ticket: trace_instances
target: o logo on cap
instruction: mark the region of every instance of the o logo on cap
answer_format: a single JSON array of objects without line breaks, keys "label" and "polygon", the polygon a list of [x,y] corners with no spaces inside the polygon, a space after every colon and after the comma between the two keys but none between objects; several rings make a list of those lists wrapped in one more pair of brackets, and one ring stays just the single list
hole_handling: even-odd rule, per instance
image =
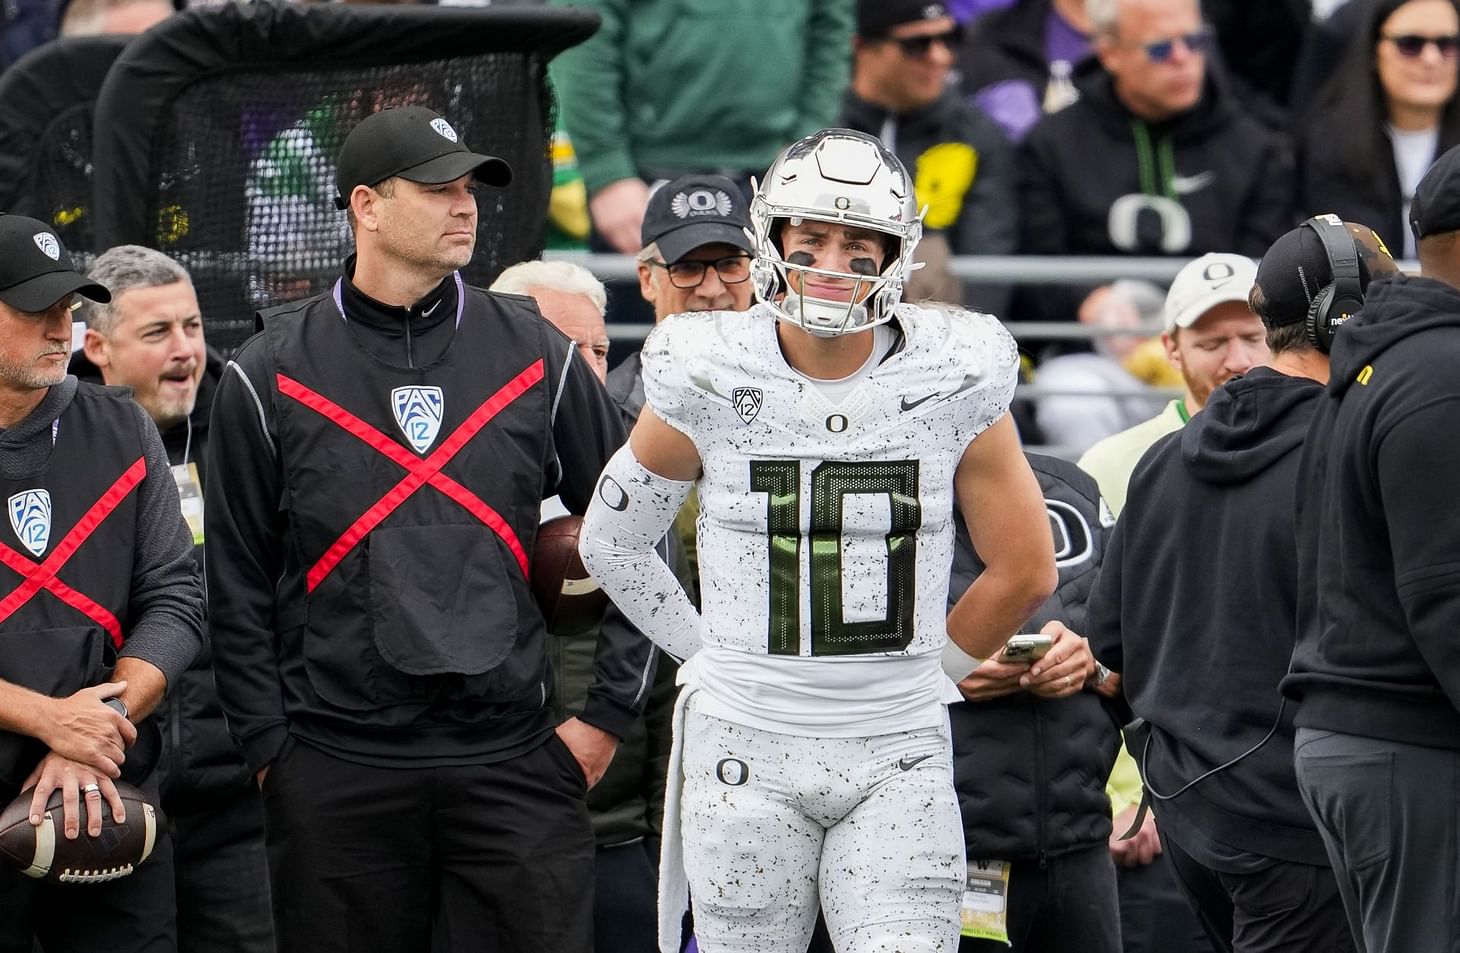
[{"label": "o logo on cap", "polygon": [[458,142],[458,137],[455,131],[445,119],[439,117],[431,120],[430,125],[432,129],[444,138],[453,143]]},{"label": "o logo on cap", "polygon": [[671,213],[682,219],[695,215],[718,214],[724,217],[731,212],[732,204],[730,197],[722,190],[697,189],[692,191],[677,193],[671,202]]},{"label": "o logo on cap", "polygon": [[1234,277],[1235,273],[1231,265],[1225,262],[1216,262],[1207,266],[1203,273],[1203,277],[1206,281],[1211,282],[1221,281]]},{"label": "o logo on cap", "polygon": [[48,232],[42,232],[34,235],[34,241],[38,248],[53,261],[59,261],[60,251],[60,246],[56,237]]}]

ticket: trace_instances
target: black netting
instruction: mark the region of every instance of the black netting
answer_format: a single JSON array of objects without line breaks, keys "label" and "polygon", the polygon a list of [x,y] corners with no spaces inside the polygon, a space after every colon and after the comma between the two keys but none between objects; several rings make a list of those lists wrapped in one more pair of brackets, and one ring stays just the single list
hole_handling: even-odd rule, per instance
[{"label": "black netting", "polygon": [[549,145],[553,125],[545,65],[556,52],[590,36],[599,23],[596,15],[573,9],[490,8],[261,2],[190,8],[135,39],[110,71],[96,103],[94,200],[99,244],[143,243],[176,256],[193,274],[211,344],[230,351],[253,332],[256,309],[328,289],[351,245],[346,213],[334,209],[334,159],[347,133],[368,114],[387,107],[420,103],[444,115],[472,150],[506,158],[515,174],[508,189],[482,189],[478,245],[465,277],[474,284],[487,284],[505,267],[540,251],[551,184]]},{"label": "black netting", "polygon": [[25,215],[50,223],[83,268],[96,252],[92,195],[92,122],[95,100],[107,69],[127,42],[123,37],[63,39],[37,49],[0,76],[0,210]]},{"label": "black netting", "polygon": [[539,253],[551,176],[547,133],[552,127],[532,54],[497,53],[424,64],[217,76],[194,84],[177,99],[157,145],[149,218],[156,225],[148,243],[179,259],[193,273],[211,343],[230,350],[252,333],[255,310],[323,291],[334,281],[352,244],[346,213],[335,209],[335,158],[347,133],[366,115],[386,107],[420,103],[444,115],[471,149],[506,158],[515,173],[509,189],[482,188],[477,251],[464,276],[473,284],[488,284],[503,268]]}]

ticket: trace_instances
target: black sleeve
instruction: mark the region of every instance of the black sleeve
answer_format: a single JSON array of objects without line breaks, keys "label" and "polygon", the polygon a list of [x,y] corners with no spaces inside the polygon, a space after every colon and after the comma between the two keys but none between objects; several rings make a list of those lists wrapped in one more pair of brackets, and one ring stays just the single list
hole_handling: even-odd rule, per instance
[{"label": "black sleeve", "polygon": [[193,541],[181,514],[177,485],[172,477],[165,450],[153,422],[139,406],[134,406],[145,450],[146,476],[138,488],[136,539],[129,606],[129,626],[120,655],[139,658],[156,666],[164,675],[170,688],[193,660],[202,646],[203,596],[198,566],[192,555]]},{"label": "black sleeve", "polygon": [[1123,671],[1121,624],[1122,582],[1122,559],[1125,529],[1129,521],[1120,519],[1110,534],[1099,572],[1087,602],[1086,627],[1091,651],[1097,660],[1116,673]]},{"label": "black sleeve", "polygon": [[[560,475],[556,491],[569,511],[580,516],[585,512],[605,464],[626,439],[621,413],[597,379],[583,362],[570,342],[543,320],[548,379],[553,387],[553,441]],[[645,707],[652,685],[657,653],[650,640],[630,624],[616,607],[611,606],[600,629],[595,655],[594,678],[580,719],[622,738]]]},{"label": "black sleeve", "polygon": [[205,503],[205,530],[210,591],[209,626],[218,691],[231,730],[243,746],[249,769],[256,771],[274,760],[287,735],[274,621],[276,582],[284,571],[284,550],[280,508],[282,484],[270,386],[271,369],[264,340],[256,336],[225,369],[212,408]]},{"label": "black sleeve", "polygon": [[978,155],[975,175],[950,244],[955,255],[991,255],[1014,254],[1020,242],[1018,180],[1013,150],[996,124],[970,105],[967,134]]}]

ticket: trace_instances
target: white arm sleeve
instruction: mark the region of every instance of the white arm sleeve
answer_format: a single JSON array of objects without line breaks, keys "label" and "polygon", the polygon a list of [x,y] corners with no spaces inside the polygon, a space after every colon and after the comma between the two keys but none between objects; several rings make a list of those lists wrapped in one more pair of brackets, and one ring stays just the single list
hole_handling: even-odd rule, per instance
[{"label": "white arm sleeve", "polygon": [[685,660],[703,647],[700,616],[669,566],[655,552],[655,547],[670,526],[694,483],[669,480],[643,468],[628,444],[623,445],[605,467],[584,518],[579,546],[581,559],[626,617],[657,645],[676,659]]}]

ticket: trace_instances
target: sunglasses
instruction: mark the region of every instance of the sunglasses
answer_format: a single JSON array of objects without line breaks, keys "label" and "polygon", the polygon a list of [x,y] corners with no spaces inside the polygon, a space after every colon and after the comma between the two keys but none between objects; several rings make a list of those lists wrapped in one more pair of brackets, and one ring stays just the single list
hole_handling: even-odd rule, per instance
[{"label": "sunglasses", "polygon": [[682,261],[671,264],[649,258],[648,263],[665,269],[668,273],[671,284],[680,289],[690,289],[698,287],[702,282],[709,268],[713,268],[723,284],[737,284],[744,281],[750,276],[751,260],[747,255],[732,255],[712,261]]},{"label": "sunglasses", "polygon": [[1211,35],[1203,30],[1172,38],[1141,44],[1146,56],[1150,62],[1160,64],[1169,61],[1175,52],[1177,42],[1181,44],[1191,53],[1201,54],[1206,52],[1211,42]]},{"label": "sunglasses", "polygon": [[1383,39],[1393,44],[1397,52],[1404,58],[1417,58],[1421,56],[1426,46],[1433,44],[1440,55],[1446,59],[1455,59],[1460,52],[1460,35],[1427,36],[1410,34],[1383,37]]},{"label": "sunglasses", "polygon": [[915,59],[924,58],[928,56],[934,43],[940,43],[954,53],[961,46],[964,34],[961,27],[957,26],[942,34],[907,37],[882,36],[877,39],[897,45],[904,57]]}]

